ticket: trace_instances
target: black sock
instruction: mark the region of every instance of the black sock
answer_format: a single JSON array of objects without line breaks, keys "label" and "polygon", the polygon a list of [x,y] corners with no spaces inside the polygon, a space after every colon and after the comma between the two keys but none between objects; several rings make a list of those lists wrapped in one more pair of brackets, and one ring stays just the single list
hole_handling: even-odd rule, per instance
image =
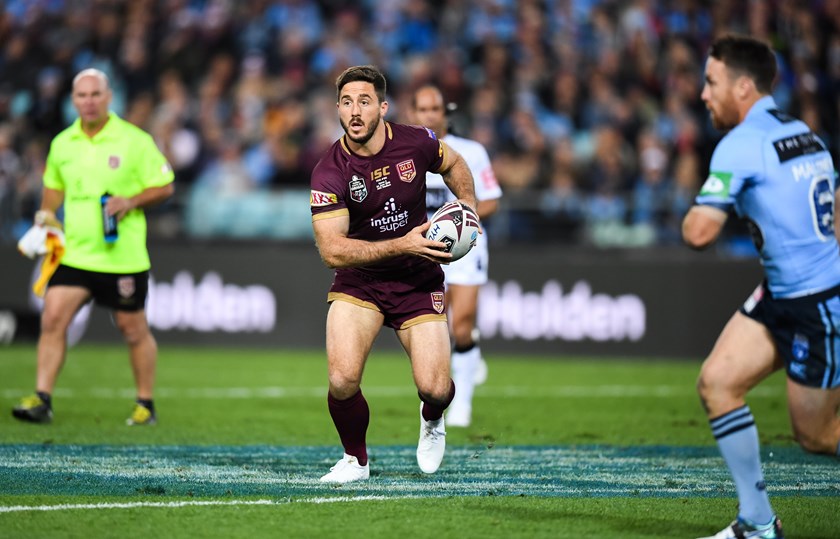
[{"label": "black sock", "polygon": [[51,408],[51,396],[49,393],[40,391],[36,391],[36,393],[41,400],[50,408]]},{"label": "black sock", "polygon": [[456,345],[454,347],[454,351],[457,353],[464,353],[469,351],[475,347],[476,343],[472,340],[471,342],[465,345],[460,346]]},{"label": "black sock", "polygon": [[154,407],[153,400],[151,399],[142,399],[138,398],[137,397],[136,402],[146,408],[153,414],[154,414]]}]

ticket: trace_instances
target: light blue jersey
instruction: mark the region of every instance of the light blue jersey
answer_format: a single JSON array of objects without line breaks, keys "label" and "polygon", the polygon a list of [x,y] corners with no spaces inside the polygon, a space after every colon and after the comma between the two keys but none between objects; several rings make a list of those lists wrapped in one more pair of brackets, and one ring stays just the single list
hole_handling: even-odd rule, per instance
[{"label": "light blue jersey", "polygon": [[710,174],[696,198],[698,204],[716,207],[726,211],[734,209],[737,215],[747,220],[764,267],[769,290],[775,298],[799,297],[825,290],[840,284],[840,252],[834,233],[834,198],[836,181],[834,163],[823,142],[802,122],[778,110],[772,97],[766,96],[755,103],[743,121],[723,138],[714,151],[710,166]]}]

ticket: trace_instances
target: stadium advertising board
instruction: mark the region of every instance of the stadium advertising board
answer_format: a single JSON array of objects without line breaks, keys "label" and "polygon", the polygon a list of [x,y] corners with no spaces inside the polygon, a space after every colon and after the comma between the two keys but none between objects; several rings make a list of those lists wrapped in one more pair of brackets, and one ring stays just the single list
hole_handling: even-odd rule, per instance
[{"label": "stadium advertising board", "polygon": [[[497,352],[640,356],[704,357],[725,322],[762,277],[757,260],[722,260],[710,253],[692,253],[685,250],[649,251],[576,251],[494,247],[489,282],[481,291],[478,323],[487,355]],[[294,347],[323,347],[326,307],[325,298],[332,276],[311,245],[198,244],[180,245],[152,245],[153,270],[147,307],[150,323],[160,343]],[[3,254],[4,277],[0,282],[0,325],[2,341],[31,340],[37,333],[38,303],[29,292],[34,263],[8,248]],[[117,341],[120,337],[105,311],[96,307],[78,317],[72,340]],[[382,337],[394,347],[397,339]]]}]

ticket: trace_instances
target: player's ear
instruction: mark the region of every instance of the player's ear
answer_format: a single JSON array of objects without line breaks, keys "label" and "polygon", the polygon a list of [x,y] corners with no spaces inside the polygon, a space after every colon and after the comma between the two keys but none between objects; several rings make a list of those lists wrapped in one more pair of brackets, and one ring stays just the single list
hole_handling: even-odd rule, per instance
[{"label": "player's ear", "polygon": [[739,77],[736,81],[735,85],[736,93],[737,97],[741,99],[745,99],[751,94],[758,91],[757,90],[755,83],[750,77],[744,75]]},{"label": "player's ear", "polygon": [[381,102],[380,107],[380,112],[383,117],[386,115],[389,108],[389,103],[385,100]]}]

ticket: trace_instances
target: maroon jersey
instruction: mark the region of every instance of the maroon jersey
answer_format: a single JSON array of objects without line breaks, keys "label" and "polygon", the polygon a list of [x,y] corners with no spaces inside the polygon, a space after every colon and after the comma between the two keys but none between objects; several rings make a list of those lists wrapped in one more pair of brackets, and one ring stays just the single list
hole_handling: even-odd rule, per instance
[{"label": "maroon jersey", "polygon": [[[368,241],[377,241],[399,237],[426,221],[426,171],[437,172],[443,162],[444,148],[430,129],[385,122],[386,138],[383,148],[374,156],[361,156],[354,153],[347,147],[344,136],[336,142],[314,168],[311,178],[311,195],[310,202],[313,221],[348,214],[350,220],[348,237]],[[437,264],[417,256],[404,255],[355,269],[373,277],[393,278],[433,267],[440,270]]]}]

